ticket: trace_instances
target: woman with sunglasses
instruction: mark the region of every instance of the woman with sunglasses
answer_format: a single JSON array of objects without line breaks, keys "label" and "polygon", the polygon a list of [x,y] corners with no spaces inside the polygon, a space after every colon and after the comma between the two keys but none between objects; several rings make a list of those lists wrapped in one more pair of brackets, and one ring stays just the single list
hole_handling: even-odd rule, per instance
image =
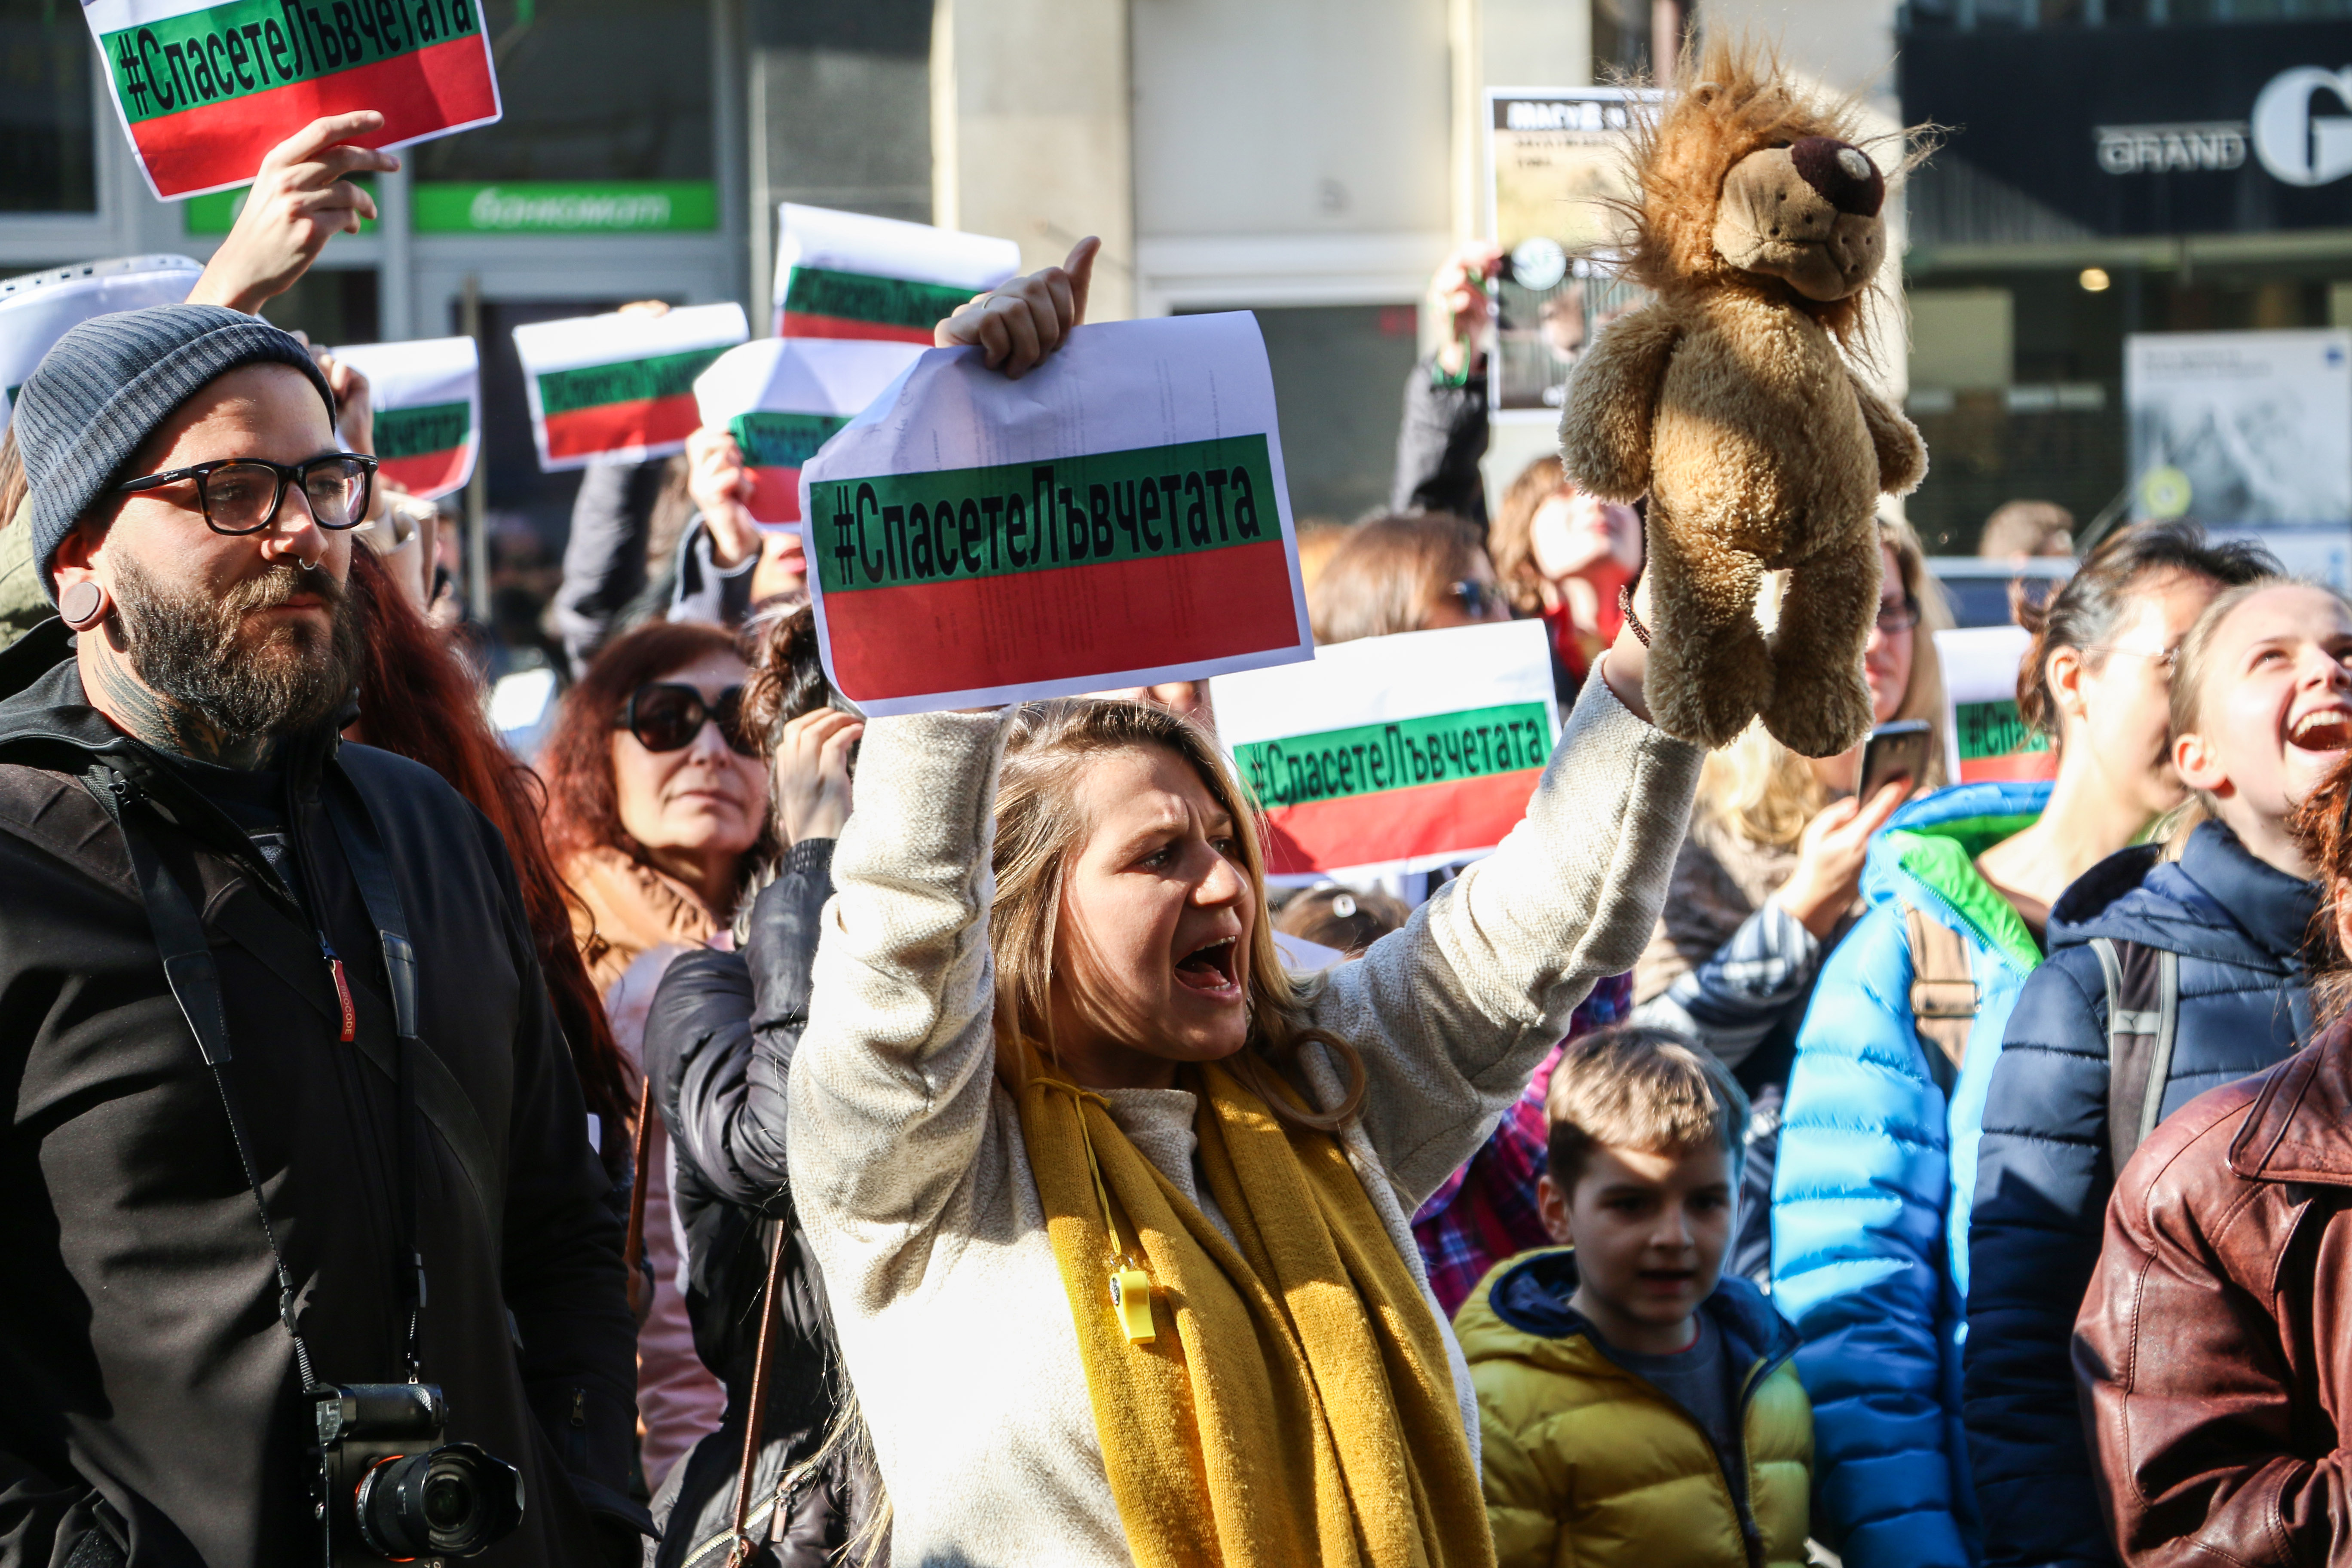
[{"label": "woman with sunglasses", "polygon": [[[750,879],[767,849],[768,789],[764,763],[740,724],[747,668],[730,634],[707,624],[658,622],[638,627],[603,647],[564,698],[541,761],[548,784],[549,847],[579,900],[574,921],[583,952],[622,1048],[638,1061],[646,1009],[668,961],[688,951],[724,942]],[[667,1180],[667,1152],[658,1125],[646,1163],[645,1255],[656,1276],[651,1314],[639,1333],[639,1407],[645,1427],[642,1465],[649,1489],[723,1416],[724,1392],[697,1357],[685,1302],[680,1296]]]},{"label": "woman with sunglasses", "polygon": [[2267,560],[2242,546],[2210,546],[2193,526],[2137,527],[2113,538],[2027,621],[2034,637],[2018,677],[2019,716],[2055,743],[2054,779],[1967,781],[1906,803],[1870,843],[1860,884],[1867,910],[1825,963],[1799,1035],[1778,1149],[1771,1212],[1773,1300],[1801,1337],[1795,1363],[1815,1406],[1817,1528],[1850,1568],[1965,1568],[1982,1560],[1979,1518],[1962,1422],[1962,1347],[1967,1339],[1970,1212],[1986,1095],[2012,1007],[2042,958],[2050,908],[2076,877],[2139,837],[2185,795],[2168,752],[2169,655],[2217,594],[2263,573]]}]

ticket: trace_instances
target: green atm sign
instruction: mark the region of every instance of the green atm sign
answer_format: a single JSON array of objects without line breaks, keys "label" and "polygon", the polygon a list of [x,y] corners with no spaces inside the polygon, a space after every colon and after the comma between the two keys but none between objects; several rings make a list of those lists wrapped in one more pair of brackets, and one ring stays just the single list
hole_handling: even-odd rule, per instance
[{"label": "green atm sign", "polygon": [[701,182],[509,182],[491,184],[423,182],[414,187],[415,230],[424,234],[585,234],[711,232],[719,227],[716,183]]}]

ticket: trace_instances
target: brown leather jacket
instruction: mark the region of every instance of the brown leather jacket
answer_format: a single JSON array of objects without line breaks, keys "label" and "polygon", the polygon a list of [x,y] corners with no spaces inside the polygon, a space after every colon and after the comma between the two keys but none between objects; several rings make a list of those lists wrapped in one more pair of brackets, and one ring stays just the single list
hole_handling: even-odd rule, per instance
[{"label": "brown leather jacket", "polygon": [[2077,1322],[2074,1363],[2084,1392],[2110,1529],[2128,1564],[2352,1564],[2352,1028],[2340,1020],[2305,1049],[2262,1075],[2208,1092],[2162,1124],[2126,1166],[2110,1205],[2099,1268]]}]

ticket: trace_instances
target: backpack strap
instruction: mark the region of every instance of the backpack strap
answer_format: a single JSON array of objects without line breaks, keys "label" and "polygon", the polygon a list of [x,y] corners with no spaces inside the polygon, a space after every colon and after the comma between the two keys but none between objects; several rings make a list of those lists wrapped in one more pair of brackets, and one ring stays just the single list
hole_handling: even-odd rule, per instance
[{"label": "backpack strap", "polygon": [[2179,1014],[2179,954],[2133,941],[2100,937],[2088,942],[2101,963],[2105,985],[2109,1074],[2108,1139],[2112,1173],[2118,1176],[2135,1151],[2158,1124],[2168,1083]]},{"label": "backpack strap", "polygon": [[1948,1097],[1956,1084],[1980,1001],[1965,939],[1941,921],[1906,903],[1903,908],[1914,975],[1908,996],[1916,1029],[1923,1044],[1931,1077]]}]

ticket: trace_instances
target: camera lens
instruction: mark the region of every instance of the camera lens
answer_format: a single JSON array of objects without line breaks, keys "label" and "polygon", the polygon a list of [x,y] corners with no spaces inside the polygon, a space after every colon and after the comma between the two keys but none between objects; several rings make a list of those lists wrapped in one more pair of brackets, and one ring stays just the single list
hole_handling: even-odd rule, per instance
[{"label": "camera lens", "polygon": [[517,1469],[470,1444],[459,1442],[422,1454],[399,1456],[377,1463],[361,1482],[354,1503],[360,1533],[369,1547],[387,1558],[399,1560],[429,1555],[458,1557],[476,1555],[513,1531],[522,1516],[522,1481]]}]

